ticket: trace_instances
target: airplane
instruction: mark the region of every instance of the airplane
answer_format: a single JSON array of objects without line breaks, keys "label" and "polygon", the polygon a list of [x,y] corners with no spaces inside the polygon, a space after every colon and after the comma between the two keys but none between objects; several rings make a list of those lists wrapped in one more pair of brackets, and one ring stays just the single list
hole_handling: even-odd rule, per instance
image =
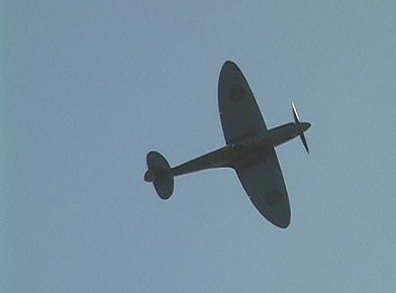
[{"label": "airplane", "polygon": [[292,109],[294,121],[283,125],[268,129],[251,90],[242,72],[234,62],[226,61],[221,68],[218,85],[218,104],[221,122],[226,144],[225,146],[172,168],[167,161],[159,152],[151,151],[147,154],[146,159],[148,169],[143,177],[146,182],[152,182],[159,197],[165,200],[170,198],[174,189],[174,177],[207,169],[228,167],[234,169],[246,193],[260,214],[277,227],[286,228],[290,225],[291,217],[290,205],[286,186],[276,152],[275,147],[299,136],[308,154],[309,150],[304,134],[312,125],[308,122],[301,122],[293,102]]}]

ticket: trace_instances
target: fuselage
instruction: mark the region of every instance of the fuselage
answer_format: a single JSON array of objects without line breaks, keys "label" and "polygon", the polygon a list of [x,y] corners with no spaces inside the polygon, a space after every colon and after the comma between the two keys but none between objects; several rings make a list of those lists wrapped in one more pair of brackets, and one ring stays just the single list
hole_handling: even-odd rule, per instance
[{"label": "fuselage", "polygon": [[264,153],[263,151],[277,146],[286,142],[298,136],[306,131],[312,125],[307,122],[302,122],[300,123],[289,123],[270,129],[266,133],[251,137],[247,140],[243,140],[233,143],[228,144],[221,148],[196,158],[171,169],[171,174],[174,176],[182,175],[206,169],[215,168],[229,167],[233,168],[251,164],[253,162]]}]

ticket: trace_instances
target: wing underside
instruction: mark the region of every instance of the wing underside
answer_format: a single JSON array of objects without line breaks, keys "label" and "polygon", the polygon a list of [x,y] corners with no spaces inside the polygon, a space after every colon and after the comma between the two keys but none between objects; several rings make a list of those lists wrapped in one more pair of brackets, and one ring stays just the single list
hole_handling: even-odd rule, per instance
[{"label": "wing underside", "polygon": [[236,64],[230,61],[226,61],[223,66],[220,73],[218,88],[218,103],[222,127],[226,143],[232,143],[267,132],[267,128],[252,92],[248,84],[241,71]]},{"label": "wing underside", "polygon": [[[221,122],[225,139],[227,144],[239,142],[259,136],[265,135],[268,130],[252,92],[246,80],[241,71],[235,63],[228,61],[223,64],[220,74],[218,88],[218,100]],[[275,225],[282,228],[286,228],[290,223],[291,214],[288,196],[282,173],[274,147],[270,147],[265,150],[263,150],[260,155],[248,164],[236,164],[234,168],[244,189],[252,202],[260,213],[267,219]]]},{"label": "wing underside", "polygon": [[244,189],[257,210],[268,220],[278,227],[284,228],[289,227],[291,215],[290,206],[286,188],[282,173],[275,150],[272,148],[264,152],[262,157],[252,164],[242,168],[236,168],[235,170]]}]

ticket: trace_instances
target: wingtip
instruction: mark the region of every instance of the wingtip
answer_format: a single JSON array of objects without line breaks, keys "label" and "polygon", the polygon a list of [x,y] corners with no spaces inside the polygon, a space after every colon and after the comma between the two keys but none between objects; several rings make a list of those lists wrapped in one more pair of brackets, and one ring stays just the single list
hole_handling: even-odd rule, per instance
[{"label": "wingtip", "polygon": [[227,65],[231,65],[235,66],[237,64],[233,61],[228,59],[228,60],[225,61],[223,65],[223,66]]}]

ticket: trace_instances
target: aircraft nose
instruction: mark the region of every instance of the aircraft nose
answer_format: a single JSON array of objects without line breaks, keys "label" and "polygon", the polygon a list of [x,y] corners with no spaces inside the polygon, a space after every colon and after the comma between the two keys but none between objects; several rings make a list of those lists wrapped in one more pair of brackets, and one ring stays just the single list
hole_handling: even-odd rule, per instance
[{"label": "aircraft nose", "polygon": [[307,122],[303,122],[301,123],[302,131],[304,132],[310,128],[311,127],[311,123]]}]

